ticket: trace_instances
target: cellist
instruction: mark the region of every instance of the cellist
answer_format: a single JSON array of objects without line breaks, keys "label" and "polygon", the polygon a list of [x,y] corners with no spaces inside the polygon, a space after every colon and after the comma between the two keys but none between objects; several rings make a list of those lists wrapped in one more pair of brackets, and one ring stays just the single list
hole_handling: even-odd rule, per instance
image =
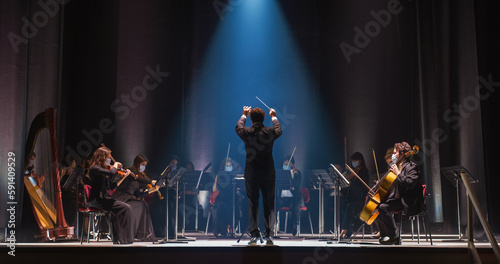
[{"label": "cellist", "polygon": [[388,198],[380,204],[378,208],[379,216],[377,220],[380,230],[380,237],[379,242],[384,245],[399,244],[399,234],[396,233],[396,225],[392,213],[403,210],[406,215],[413,215],[417,214],[421,211],[423,202],[423,191],[421,175],[416,163],[410,160],[409,157],[405,157],[406,153],[413,150],[407,142],[400,143],[395,143],[391,159],[394,164],[390,167],[390,171],[397,175],[397,177],[393,184],[393,187],[387,195]]}]

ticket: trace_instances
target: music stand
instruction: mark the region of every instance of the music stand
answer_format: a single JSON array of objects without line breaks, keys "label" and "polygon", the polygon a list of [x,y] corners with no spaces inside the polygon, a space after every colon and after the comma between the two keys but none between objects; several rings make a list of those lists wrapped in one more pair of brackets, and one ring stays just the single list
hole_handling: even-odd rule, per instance
[{"label": "music stand", "polygon": [[[188,243],[185,241],[177,241],[178,221],[178,187],[181,176],[185,173],[186,169],[181,167],[179,170],[173,171],[164,176],[160,178],[161,182],[166,181],[166,188],[165,201],[166,215],[165,238],[161,241],[152,243],[154,244],[173,243]],[[169,188],[171,188],[175,185],[176,187],[176,216],[175,237],[174,241],[169,239],[169,211],[168,207],[169,197]]]},{"label": "music stand", "polygon": [[314,170],[310,170],[306,171],[306,174],[311,181],[317,183],[313,185],[314,189],[318,189],[319,193],[319,197],[318,201],[319,207],[319,226],[318,233],[320,238],[323,232],[324,234],[324,193],[323,195],[324,189],[334,189],[334,184],[330,177],[325,169],[318,169]]},{"label": "music stand", "polygon": [[479,183],[477,182],[479,181],[472,177],[472,176],[464,167],[460,166],[453,166],[449,167],[443,168],[441,170],[442,173],[450,182],[456,188],[457,208],[458,231],[458,239],[462,241],[461,225],[460,200],[459,192],[460,186],[460,182],[462,181],[461,177],[461,173],[464,172],[467,176],[468,181],[471,183]]},{"label": "music stand", "polygon": [[[183,220],[182,233],[181,237],[184,241],[186,239],[185,235],[186,225],[186,191],[190,191],[198,193],[197,187],[199,186],[199,181],[204,171],[188,171],[186,170],[183,174],[180,180],[182,182],[183,192]],[[197,216],[198,218],[198,203],[196,203],[195,210],[196,210],[195,215],[196,219],[195,220],[195,231],[197,231],[198,225]],[[193,241],[196,239],[188,239]]]},{"label": "music stand", "polygon": [[[291,190],[292,188],[292,177],[291,170],[277,170],[276,172],[275,187],[275,197],[277,197],[281,198],[281,192],[284,190]],[[279,219],[280,218],[276,219],[276,224],[274,234],[276,237],[278,231],[276,227],[278,227]],[[276,204],[275,202],[275,212],[277,212],[276,207],[277,202]],[[289,209],[293,210],[293,207]],[[276,214],[276,217],[278,217],[278,214]],[[285,226],[286,228],[286,224],[285,222]],[[286,230],[285,228],[285,232],[286,234]]]},{"label": "music stand", "polygon": [[341,231],[340,222],[340,189],[342,188],[346,188],[350,186],[350,183],[336,167],[332,164],[330,164],[330,166],[329,171],[330,171],[329,175],[335,184],[336,191],[334,197],[335,210],[334,211],[334,224],[335,228],[334,229],[335,235],[337,238],[337,243],[341,242],[340,241],[340,229]]},{"label": "music stand", "polygon": [[[245,183],[244,174],[236,174],[232,181],[233,187],[233,232],[236,236],[236,226],[235,228],[236,220],[236,192],[238,188],[245,188]],[[238,231],[242,234],[240,223],[241,223],[241,219],[239,219],[238,227]],[[241,215],[238,217],[241,218]],[[240,209],[241,211],[241,206]]]}]

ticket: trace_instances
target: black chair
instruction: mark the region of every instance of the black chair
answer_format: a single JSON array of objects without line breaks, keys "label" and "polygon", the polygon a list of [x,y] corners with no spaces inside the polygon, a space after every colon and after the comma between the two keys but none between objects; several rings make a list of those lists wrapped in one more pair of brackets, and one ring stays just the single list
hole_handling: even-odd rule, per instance
[{"label": "black chair", "polygon": [[[432,237],[431,232],[429,225],[429,221],[427,212],[426,207],[426,198],[428,195],[426,192],[426,185],[422,185],[423,187],[423,193],[424,201],[420,213],[413,215],[407,216],[408,218],[411,222],[412,236],[411,237],[413,242],[414,236],[414,222],[416,219],[417,225],[417,237],[418,245],[420,242],[420,220],[422,220],[422,225],[424,229],[426,241],[430,241],[431,245],[433,245]],[[399,244],[401,244],[402,225],[403,219],[406,216],[402,213],[404,212],[399,212],[399,228],[398,226],[399,240],[400,238]],[[427,231],[429,234],[429,240],[427,237]]]},{"label": "black chair", "polygon": [[85,224],[88,218],[87,241],[88,244],[90,240],[90,231],[92,226],[93,235],[97,242],[101,234],[99,227],[103,217],[105,218],[108,223],[109,227],[109,231],[112,238],[112,227],[111,222],[108,218],[109,216],[109,212],[103,209],[90,207],[88,203],[91,187],[90,185],[84,185],[84,188],[79,189],[80,194],[78,196],[78,204],[79,206],[78,211],[83,214],[83,221],[80,234],[80,243],[83,244],[84,230]]}]

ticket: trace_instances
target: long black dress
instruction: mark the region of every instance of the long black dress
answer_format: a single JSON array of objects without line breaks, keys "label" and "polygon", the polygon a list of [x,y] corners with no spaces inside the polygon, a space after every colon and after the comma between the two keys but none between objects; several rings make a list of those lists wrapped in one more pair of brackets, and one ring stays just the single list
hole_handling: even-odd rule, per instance
[{"label": "long black dress", "polygon": [[128,244],[133,243],[134,235],[134,227],[136,224],[137,219],[135,217],[134,208],[130,205],[124,202],[112,199],[110,195],[110,190],[114,188],[116,185],[115,181],[117,170],[116,168],[107,169],[103,168],[98,165],[95,165],[90,168],[89,175],[91,183],[90,201],[89,206],[96,208],[101,208],[111,212],[111,218],[113,229],[113,242],[119,244]]},{"label": "long black dress", "polygon": [[141,176],[136,179],[130,175],[118,186],[112,196],[112,198],[126,203],[133,207],[134,217],[136,219],[134,228],[134,238],[140,241],[152,241],[156,240],[148,206],[147,203],[139,199],[147,194],[144,187],[140,183],[151,184],[151,179]]}]

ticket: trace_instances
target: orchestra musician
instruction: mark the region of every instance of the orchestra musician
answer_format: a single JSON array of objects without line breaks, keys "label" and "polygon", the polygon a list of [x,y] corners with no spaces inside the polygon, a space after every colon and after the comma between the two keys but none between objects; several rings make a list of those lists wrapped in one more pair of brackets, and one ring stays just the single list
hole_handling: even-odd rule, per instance
[{"label": "orchestra musician", "polygon": [[[351,173],[345,173],[345,176],[350,183],[350,187],[342,189],[343,205],[345,206],[344,215],[341,222],[342,230],[340,236],[343,237],[350,237],[353,232],[355,225],[360,227],[361,223],[359,219],[359,214],[363,208],[368,191],[361,181]],[[355,152],[350,157],[350,161],[353,171],[367,184],[369,180],[369,173],[365,163],[364,156],[359,152]]]},{"label": "orchestra musician", "polygon": [[70,157],[71,163],[67,166],[61,168],[60,176],[61,188],[61,194],[65,219],[68,225],[74,226],[77,215],[77,186],[76,181],[71,180],[75,176],[73,173],[76,166],[76,161],[74,157]]},{"label": "orchestra musician", "polygon": [[134,159],[133,165],[129,169],[132,173],[133,176],[126,177],[116,189],[111,197],[116,200],[124,202],[132,206],[136,225],[134,228],[134,239],[140,241],[155,241],[156,239],[151,219],[148,204],[142,199],[146,195],[155,192],[160,188],[156,186],[151,189],[148,189],[148,184],[153,185],[157,182],[149,178],[144,172],[149,160],[143,155],[139,154]]},{"label": "orchestra musician", "polygon": [[118,244],[131,244],[134,240],[134,222],[133,215],[135,214],[132,206],[124,202],[111,198],[110,191],[116,187],[117,182],[120,178],[129,176],[130,170],[124,171],[123,175],[117,175],[118,171],[122,169],[122,164],[116,161],[111,167],[111,151],[105,147],[100,147],[95,151],[90,163],[89,175],[91,183],[90,201],[89,206],[96,208],[100,208],[112,212],[111,218],[113,229],[113,243]]},{"label": "orchestra musician", "polygon": [[[246,152],[246,160],[244,172],[246,191],[249,202],[249,230],[251,237],[249,245],[256,245],[256,242],[260,237],[258,212],[259,192],[261,190],[263,201],[265,231],[263,235],[266,240],[266,244],[270,245],[274,244],[271,237],[273,235],[275,223],[275,183],[276,173],[272,154],[274,141],[282,134],[281,126],[276,116],[276,111],[271,108],[269,113],[272,119],[273,127],[265,127],[263,124],[265,117],[265,113],[262,109],[258,108],[251,109],[251,107],[244,106],[242,115],[238,121],[235,130],[244,143]],[[249,114],[252,122],[252,127],[245,127],[245,123]]]},{"label": "orchestra musician", "polygon": [[39,187],[43,187],[43,182],[45,181],[45,177],[42,175],[37,175],[34,170],[35,166],[36,154],[37,153],[33,152],[26,158],[25,163],[25,176],[34,177]]},{"label": "orchestra musician", "polygon": [[295,165],[295,159],[289,155],[288,155],[283,158],[283,170],[291,172],[291,188],[286,190],[281,190],[279,200],[279,208],[286,207],[290,208],[290,214],[291,212],[290,220],[292,224],[292,231],[291,233],[295,236],[297,233],[298,220],[299,212],[299,208],[304,207],[304,201],[303,196],[301,190],[301,173]]},{"label": "orchestra musician", "polygon": [[[397,177],[393,184],[391,191],[387,196],[388,197],[385,201],[381,202],[378,208],[379,216],[377,220],[381,236],[379,240],[380,244],[399,244],[399,234],[396,233],[396,225],[392,213],[403,210],[406,215],[413,215],[420,212],[423,201],[423,191],[421,175],[416,163],[405,157],[405,153],[413,150],[407,142],[395,143],[391,159],[394,164],[390,167],[390,171],[397,175]],[[397,162],[400,157],[401,161]]]},{"label": "orchestra musician", "polygon": [[232,180],[237,173],[241,173],[242,169],[239,164],[239,163],[229,157],[222,160],[218,175],[213,185],[212,192],[217,192],[213,207],[213,232],[214,236],[229,236],[233,234],[232,225],[231,227],[232,217],[231,207],[232,199]]}]

